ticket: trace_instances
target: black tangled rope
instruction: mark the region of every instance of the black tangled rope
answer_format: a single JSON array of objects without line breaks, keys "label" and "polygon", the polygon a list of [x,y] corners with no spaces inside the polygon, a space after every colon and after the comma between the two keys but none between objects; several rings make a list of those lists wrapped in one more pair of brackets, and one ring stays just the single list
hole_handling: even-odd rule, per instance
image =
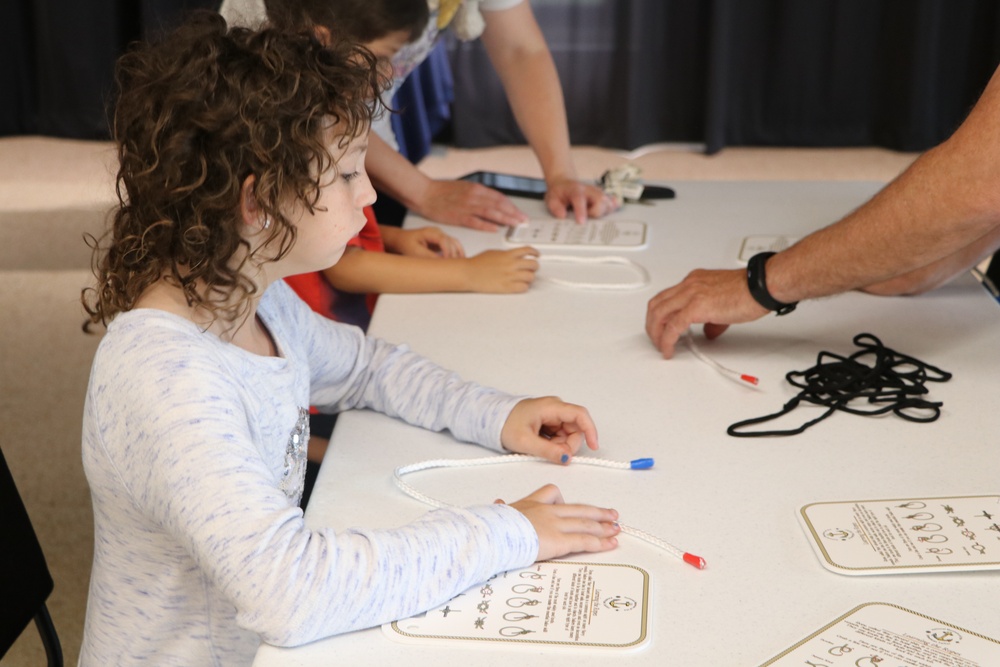
[{"label": "black tangled rope", "polygon": [[[797,435],[838,411],[867,416],[881,415],[891,412],[905,420],[922,423],[938,420],[942,403],[927,400],[926,382],[947,382],[952,374],[913,357],[888,348],[874,334],[862,333],[854,337],[853,343],[861,349],[847,357],[823,350],[818,354],[816,366],[802,371],[792,371],[786,374],[787,382],[802,390],[776,413],[737,422],[726,429],[729,435],[737,437],[755,437]],[[823,414],[795,428],[783,430],[747,431],[741,429],[773,420],[789,413],[804,402],[827,407]]]}]

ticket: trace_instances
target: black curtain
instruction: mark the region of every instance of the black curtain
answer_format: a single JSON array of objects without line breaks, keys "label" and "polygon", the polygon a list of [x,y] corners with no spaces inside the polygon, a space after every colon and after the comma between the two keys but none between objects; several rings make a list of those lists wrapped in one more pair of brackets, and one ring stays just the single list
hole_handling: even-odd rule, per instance
[{"label": "black curtain", "polygon": [[3,65],[0,69],[0,135],[36,134],[85,139],[107,139],[109,135],[107,109],[113,89],[113,70],[115,61],[131,42],[153,35],[177,22],[188,9],[217,7],[222,0],[4,0],[0,13],[0,55]]},{"label": "black curtain", "polygon": [[[698,142],[712,152],[729,145],[836,146],[878,145],[901,150],[922,150],[941,142],[961,122],[1000,60],[1000,2],[983,0],[530,0],[554,55],[567,98],[573,143],[629,149],[656,142]],[[0,133],[107,139],[107,104],[112,88],[113,62],[129,43],[175,24],[187,9],[218,6],[220,0],[4,0],[0,14]],[[448,44],[455,83],[453,141],[462,147],[522,142],[498,82],[479,42]]]},{"label": "black curtain", "polygon": [[[532,4],[553,53],[564,86],[573,143],[631,149],[654,142],[700,142],[712,153],[728,145],[838,146],[877,145],[899,150],[923,150],[941,142],[959,125],[1000,61],[1000,4],[992,0],[630,0],[533,0]],[[455,144],[469,147],[523,142],[480,43],[450,43],[456,93],[453,128]]]}]

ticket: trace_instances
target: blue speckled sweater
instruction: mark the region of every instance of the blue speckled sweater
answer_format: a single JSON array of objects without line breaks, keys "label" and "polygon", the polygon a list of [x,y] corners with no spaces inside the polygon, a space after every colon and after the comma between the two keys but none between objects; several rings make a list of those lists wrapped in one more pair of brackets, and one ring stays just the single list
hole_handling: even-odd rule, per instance
[{"label": "blue speckled sweater", "polygon": [[95,553],[80,665],[249,665],[260,641],[288,647],[418,613],[502,571],[531,564],[537,552],[537,538],[529,522],[517,511],[502,505],[435,511],[400,529],[372,531],[309,530],[297,505],[302,489],[310,403],[332,412],[363,406],[499,450],[501,427],[517,399],[463,380],[402,347],[365,337],[359,330],[318,317],[280,280],[264,294],[258,312],[270,331],[281,356],[259,357],[225,342],[181,318],[157,310],[139,309],[116,316],[100,345],[92,369],[83,423],[83,459],[95,509]]}]

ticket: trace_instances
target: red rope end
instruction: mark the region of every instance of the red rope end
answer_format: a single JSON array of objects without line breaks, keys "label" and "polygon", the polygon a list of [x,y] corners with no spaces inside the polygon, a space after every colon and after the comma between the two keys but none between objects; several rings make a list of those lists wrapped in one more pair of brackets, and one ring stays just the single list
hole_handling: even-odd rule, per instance
[{"label": "red rope end", "polygon": [[688,553],[684,553],[683,557],[683,561],[699,569],[705,569],[706,565],[705,561],[702,557],[692,554]]}]

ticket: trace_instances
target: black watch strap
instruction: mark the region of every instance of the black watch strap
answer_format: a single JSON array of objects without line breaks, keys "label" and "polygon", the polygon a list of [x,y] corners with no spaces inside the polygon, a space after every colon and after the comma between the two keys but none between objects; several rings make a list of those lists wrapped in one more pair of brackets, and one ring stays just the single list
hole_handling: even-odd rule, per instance
[{"label": "black watch strap", "polygon": [[749,291],[754,300],[766,309],[773,311],[778,315],[785,315],[795,310],[798,302],[787,304],[774,299],[767,289],[765,267],[767,260],[776,253],[772,252],[761,252],[750,258],[747,267],[747,279]]}]

